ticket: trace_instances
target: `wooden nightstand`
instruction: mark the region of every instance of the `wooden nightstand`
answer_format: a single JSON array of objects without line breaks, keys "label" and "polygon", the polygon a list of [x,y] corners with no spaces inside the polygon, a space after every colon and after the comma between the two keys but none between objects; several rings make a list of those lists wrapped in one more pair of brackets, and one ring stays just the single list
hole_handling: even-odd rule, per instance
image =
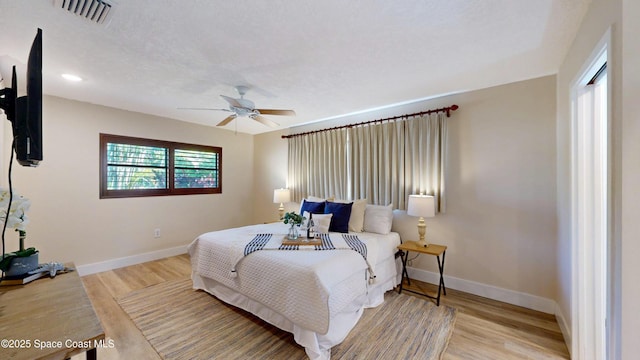
[{"label": "wooden nightstand", "polygon": [[[446,290],[443,277],[444,269],[444,265],[447,246],[431,244],[427,247],[420,246],[414,241],[407,241],[398,246],[399,251],[402,259],[402,278],[399,289],[399,293],[402,293],[404,278],[410,286],[410,279],[406,267],[407,259],[408,261],[409,252],[415,252],[421,254],[426,254],[436,256],[440,275],[440,280],[439,280],[437,296],[435,297],[422,292],[419,292],[408,289],[404,290],[410,292],[428,297],[437,301],[436,302],[437,306],[439,306],[441,292],[446,296]],[[440,256],[442,256],[442,261],[440,260]]]}]

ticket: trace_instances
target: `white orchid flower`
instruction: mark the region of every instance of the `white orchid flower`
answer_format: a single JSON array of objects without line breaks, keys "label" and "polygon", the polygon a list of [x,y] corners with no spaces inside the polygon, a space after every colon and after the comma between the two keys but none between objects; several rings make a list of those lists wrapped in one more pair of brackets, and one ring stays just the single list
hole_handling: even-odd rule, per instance
[{"label": "white orchid flower", "polygon": [[7,215],[7,208],[9,204],[10,192],[6,189],[0,188],[0,223],[7,222],[7,227],[16,229],[22,231],[26,231],[26,226],[29,222],[28,218],[26,214],[30,207],[30,201],[24,197],[19,195],[15,192],[13,192],[13,197],[8,217]]}]

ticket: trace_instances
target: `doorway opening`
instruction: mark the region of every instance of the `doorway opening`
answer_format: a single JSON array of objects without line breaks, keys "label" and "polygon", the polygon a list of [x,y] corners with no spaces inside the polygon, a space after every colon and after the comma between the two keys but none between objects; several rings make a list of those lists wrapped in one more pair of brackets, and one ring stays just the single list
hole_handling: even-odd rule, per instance
[{"label": "doorway opening", "polygon": [[607,69],[609,37],[605,37],[588,62],[584,72],[574,84],[572,98],[572,244],[573,251],[572,314],[572,357],[586,360],[607,358],[607,316],[609,309],[609,253],[611,201],[610,180],[610,83]]}]

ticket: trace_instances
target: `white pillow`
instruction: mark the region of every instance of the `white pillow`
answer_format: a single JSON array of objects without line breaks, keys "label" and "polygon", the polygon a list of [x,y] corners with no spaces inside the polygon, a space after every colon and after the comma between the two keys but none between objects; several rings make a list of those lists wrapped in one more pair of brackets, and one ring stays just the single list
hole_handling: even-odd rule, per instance
[{"label": "white pillow", "polygon": [[[348,230],[351,232],[362,232],[364,228],[364,223],[365,211],[367,204],[367,199],[360,199],[354,201],[352,207],[349,221]],[[348,203],[352,202],[352,201],[342,200],[335,200],[335,202],[342,203]]]},{"label": "white pillow", "polygon": [[[314,224],[314,225],[316,233],[319,233],[324,234],[329,233],[329,229],[331,220],[333,214],[329,213],[331,214],[313,214],[312,220],[313,218]],[[306,211],[304,212],[309,215]]]},{"label": "white pillow", "polygon": [[360,199],[354,201],[352,206],[351,215],[349,223],[349,230],[355,232],[362,232],[364,229],[364,224],[365,214],[367,203],[367,199]]},{"label": "white pillow", "polygon": [[385,206],[379,205],[373,205],[367,204],[366,207],[364,217],[364,231],[367,232],[376,233],[385,235],[390,233],[392,225],[393,213],[392,205]]}]

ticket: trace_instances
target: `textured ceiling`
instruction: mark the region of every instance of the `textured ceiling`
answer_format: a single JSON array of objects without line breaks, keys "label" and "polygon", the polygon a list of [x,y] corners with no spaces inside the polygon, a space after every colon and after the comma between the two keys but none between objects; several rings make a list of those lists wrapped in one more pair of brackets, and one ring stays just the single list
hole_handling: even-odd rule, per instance
[{"label": "textured ceiling", "polygon": [[[23,76],[29,48],[38,26],[43,29],[43,59],[44,92],[51,95],[213,126],[229,114],[221,111],[177,110],[181,107],[226,108],[220,94],[236,97],[234,85],[248,85],[251,89],[246,96],[260,108],[295,109],[296,117],[268,116],[283,128],[363,110],[450,93],[487,87],[556,73],[591,0],[490,0],[322,1],[114,0],[108,23],[99,25],[55,7],[53,0],[0,0],[0,73],[7,78],[12,64],[18,65],[19,78]],[[240,118],[224,128],[254,134],[273,130],[250,119]],[[86,79],[80,83],[69,83],[59,76],[63,73],[74,73]]]}]

